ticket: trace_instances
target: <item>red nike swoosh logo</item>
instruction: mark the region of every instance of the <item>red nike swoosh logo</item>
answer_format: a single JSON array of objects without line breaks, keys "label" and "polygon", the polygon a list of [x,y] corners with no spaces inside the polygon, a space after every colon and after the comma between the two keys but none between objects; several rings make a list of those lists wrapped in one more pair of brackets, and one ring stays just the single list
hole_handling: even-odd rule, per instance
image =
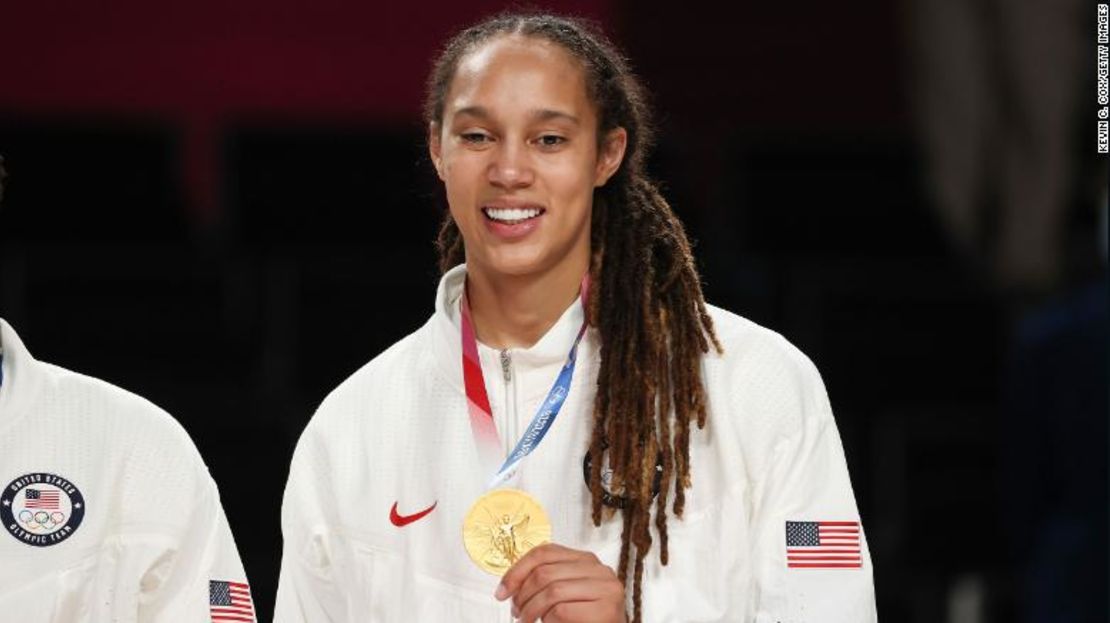
[{"label": "red nike swoosh logo", "polygon": [[397,512],[397,501],[392,506],[390,513],[390,520],[392,524],[398,527],[402,527],[423,518],[434,510],[438,502],[436,502],[426,509],[417,513],[409,515],[402,515]]}]

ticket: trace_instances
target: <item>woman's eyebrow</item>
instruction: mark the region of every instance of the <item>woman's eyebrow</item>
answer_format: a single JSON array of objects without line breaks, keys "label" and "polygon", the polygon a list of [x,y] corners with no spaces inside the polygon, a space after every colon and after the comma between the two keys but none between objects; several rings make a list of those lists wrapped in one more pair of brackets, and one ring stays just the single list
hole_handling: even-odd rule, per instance
[{"label": "woman's eyebrow", "polygon": [[492,117],[487,109],[481,106],[466,106],[455,111],[452,116],[456,118],[462,116],[469,116],[476,117],[483,120],[488,120]]},{"label": "woman's eyebrow", "polygon": [[580,123],[578,118],[569,113],[551,109],[534,109],[529,111],[529,115],[534,121],[564,120],[576,125]]},{"label": "woman's eyebrow", "polygon": [[[577,117],[569,113],[553,109],[540,108],[527,111],[527,115],[533,121],[565,120],[575,125],[579,125],[580,121]],[[491,120],[493,116],[488,109],[482,106],[475,105],[461,108],[454,112],[453,117],[468,116],[474,117],[483,120]]]}]

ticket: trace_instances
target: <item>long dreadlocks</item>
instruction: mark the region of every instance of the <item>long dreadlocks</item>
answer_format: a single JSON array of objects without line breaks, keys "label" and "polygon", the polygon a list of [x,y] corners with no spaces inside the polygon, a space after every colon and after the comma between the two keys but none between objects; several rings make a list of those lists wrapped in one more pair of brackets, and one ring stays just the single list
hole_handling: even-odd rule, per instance
[{"label": "long dreadlocks", "polygon": [[[607,184],[595,190],[591,229],[591,293],[587,319],[600,335],[600,361],[589,451],[590,469],[588,475],[594,525],[600,525],[603,511],[602,464],[607,463],[614,472],[610,491],[623,491],[626,502],[621,507],[623,526],[618,577],[625,582],[632,567],[634,622],[640,622],[644,559],[653,542],[650,528],[654,485],[660,479],[655,505],[655,519],[662,565],[668,562],[667,503],[673,486],[673,513],[681,517],[690,480],[689,435],[691,421],[701,429],[706,423],[706,395],[701,376],[700,357],[712,347],[721,350],[706,308],[699,279],[684,228],[644,170],[645,156],[654,136],[644,90],[622,56],[596,28],[579,20],[543,14],[507,14],[495,16],[460,32],[446,44],[428,80],[425,120],[441,128],[446,95],[461,58],[495,37],[513,34],[543,39],[562,46],[583,65],[589,97],[599,112],[599,143],[610,130],[623,126],[628,135],[625,159]],[[464,262],[463,240],[448,212],[437,238],[441,271]]]}]

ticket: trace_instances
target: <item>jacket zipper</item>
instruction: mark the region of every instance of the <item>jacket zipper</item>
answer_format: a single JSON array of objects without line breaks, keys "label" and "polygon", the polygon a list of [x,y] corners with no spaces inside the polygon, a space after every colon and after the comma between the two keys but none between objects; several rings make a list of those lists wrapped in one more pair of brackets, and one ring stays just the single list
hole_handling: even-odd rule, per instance
[{"label": "jacket zipper", "polygon": [[508,384],[511,380],[511,357],[508,349],[500,351],[500,359],[504,381]]},{"label": "jacket zipper", "polygon": [[516,412],[512,380],[511,355],[508,349],[500,350],[500,361],[502,372],[502,377],[505,384],[505,452],[506,458],[516,439]]},{"label": "jacket zipper", "polygon": [[[516,439],[516,408],[512,383],[511,353],[508,349],[500,350],[500,361],[502,372],[502,377],[505,384],[505,451],[506,457],[511,450]],[[514,620],[511,614],[511,602],[506,602],[502,607],[499,617],[499,623],[510,623]]]}]

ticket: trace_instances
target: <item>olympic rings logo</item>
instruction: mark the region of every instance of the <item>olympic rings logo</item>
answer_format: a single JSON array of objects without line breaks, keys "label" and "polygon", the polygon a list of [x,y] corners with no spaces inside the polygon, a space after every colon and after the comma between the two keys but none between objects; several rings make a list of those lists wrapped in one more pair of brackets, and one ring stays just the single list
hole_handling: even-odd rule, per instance
[{"label": "olympic rings logo", "polygon": [[30,532],[50,532],[60,526],[65,524],[67,517],[65,513],[59,511],[49,512],[44,510],[32,511],[25,509],[19,512],[18,520],[22,527]]},{"label": "olympic rings logo", "polygon": [[70,538],[81,525],[87,510],[85,500],[78,486],[67,478],[49,472],[32,472],[17,477],[0,490],[0,524],[11,537],[26,545],[36,547],[47,547],[59,544]]}]

